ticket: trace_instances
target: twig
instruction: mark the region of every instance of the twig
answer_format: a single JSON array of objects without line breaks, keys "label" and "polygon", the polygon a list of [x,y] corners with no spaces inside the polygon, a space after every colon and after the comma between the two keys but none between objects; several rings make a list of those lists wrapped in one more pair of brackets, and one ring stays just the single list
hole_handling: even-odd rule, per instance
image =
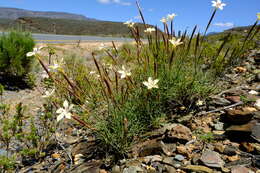
[{"label": "twig", "polygon": [[241,100],[240,102],[227,106],[213,110],[212,111],[204,112],[199,113],[198,115],[203,115],[216,112],[227,109],[240,105],[244,104]]}]

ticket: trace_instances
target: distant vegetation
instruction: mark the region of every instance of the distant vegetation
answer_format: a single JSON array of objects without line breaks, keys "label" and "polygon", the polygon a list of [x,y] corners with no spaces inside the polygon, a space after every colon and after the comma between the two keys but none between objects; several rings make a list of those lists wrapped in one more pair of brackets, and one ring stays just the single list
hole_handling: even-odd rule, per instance
[{"label": "distant vegetation", "polygon": [[[87,20],[80,20],[62,19],[40,18],[24,17],[16,20],[0,19],[0,30],[16,29],[19,28],[20,30],[38,33],[62,34],[69,35],[88,35],[109,36],[123,36],[128,37],[132,34],[127,27],[121,22],[99,21],[91,20],[93,21]],[[140,24],[136,24],[140,29],[142,35],[143,33],[144,27]]]}]

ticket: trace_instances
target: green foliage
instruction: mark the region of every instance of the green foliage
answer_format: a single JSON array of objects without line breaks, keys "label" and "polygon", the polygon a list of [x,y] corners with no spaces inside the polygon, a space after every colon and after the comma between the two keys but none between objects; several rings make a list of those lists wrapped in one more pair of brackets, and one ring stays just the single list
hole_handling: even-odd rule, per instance
[{"label": "green foliage", "polygon": [[15,31],[11,31],[10,33],[4,34],[0,37],[0,70],[1,72],[6,74],[10,74],[14,76],[20,76],[20,77],[24,76],[30,72],[31,72],[33,66],[34,60],[32,57],[28,57],[27,58],[26,53],[32,51],[32,50],[35,45],[34,41],[30,34],[28,33],[23,33]]},{"label": "green foliage", "polygon": [[[21,157],[28,158],[39,159],[44,156],[47,148],[51,142],[53,134],[55,133],[56,124],[53,120],[53,116],[52,107],[48,105],[45,105],[45,111],[40,112],[39,119],[31,118],[29,122],[26,113],[26,109],[21,103],[16,106],[16,111],[13,115],[9,105],[3,104],[0,105],[0,111],[1,115],[0,122],[1,125],[0,130],[1,131],[0,138],[0,144],[6,147],[2,148],[8,153],[5,157],[0,157],[0,166],[5,170],[14,168],[15,162],[15,157]],[[11,150],[11,147],[14,143],[19,146],[19,151],[15,151]]]},{"label": "green foliage", "polygon": [[[59,69],[50,73],[56,92],[57,97],[50,99],[54,105],[61,105],[65,99],[76,105],[73,111],[74,119],[84,126],[93,130],[101,141],[103,150],[123,156],[125,155],[133,143],[138,141],[141,135],[149,130],[160,126],[163,122],[174,121],[171,115],[187,113],[191,111],[198,111],[197,101],[206,99],[215,89],[215,82],[232,64],[237,63],[251,46],[248,46],[258,31],[255,24],[246,35],[242,38],[229,34],[225,34],[220,37],[213,39],[206,37],[207,28],[204,34],[198,33],[196,26],[193,30],[192,35],[187,36],[185,32],[177,38],[174,38],[175,33],[170,33],[166,24],[164,33],[160,32],[157,27],[155,33],[147,33],[147,42],[142,42],[140,34],[140,28],[136,26],[130,28],[132,35],[136,41],[134,45],[130,44],[117,48],[114,46],[103,51],[95,51],[92,56],[94,62],[90,65],[84,60],[74,55],[68,55],[60,65]],[[146,87],[145,83],[150,77],[159,83],[151,88]],[[212,140],[212,134],[207,134],[206,136],[202,136],[202,140]],[[208,24],[209,27],[213,18],[217,10],[215,10]],[[178,45],[174,45],[174,39],[180,42]],[[124,73],[128,75],[121,75]]]},{"label": "green foliage", "polygon": [[4,171],[8,172],[12,172],[12,171],[15,167],[15,157],[0,156],[0,172],[4,172]]}]

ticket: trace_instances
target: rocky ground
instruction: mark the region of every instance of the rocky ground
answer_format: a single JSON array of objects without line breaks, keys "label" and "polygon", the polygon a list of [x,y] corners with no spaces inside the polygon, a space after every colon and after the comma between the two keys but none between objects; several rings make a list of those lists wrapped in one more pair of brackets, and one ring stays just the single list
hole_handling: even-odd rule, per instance
[{"label": "rocky ground", "polygon": [[76,129],[73,125],[67,126],[64,135],[57,133],[56,136],[59,142],[59,147],[55,148],[44,160],[31,166],[26,167],[20,170],[21,173],[44,172],[50,172],[57,173],[64,172],[79,173],[83,172],[96,173],[135,173],[166,172],[171,173],[200,172],[211,173],[215,172],[248,173],[259,172],[260,164],[260,67],[260,52],[253,50],[245,59],[240,66],[234,67],[219,81],[218,85],[224,86],[222,91],[215,95],[211,96],[209,100],[203,100],[199,105],[200,108],[198,112],[192,112],[178,119],[173,123],[164,124],[162,127],[144,135],[143,140],[133,146],[126,159],[121,160],[116,163],[111,162],[113,156],[105,156],[100,152],[98,142],[94,136],[87,132]]}]

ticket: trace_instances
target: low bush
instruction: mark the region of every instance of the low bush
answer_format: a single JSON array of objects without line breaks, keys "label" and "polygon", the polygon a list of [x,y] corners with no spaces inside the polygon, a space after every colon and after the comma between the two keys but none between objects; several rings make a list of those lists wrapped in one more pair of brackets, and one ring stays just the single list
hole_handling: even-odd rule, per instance
[{"label": "low bush", "polygon": [[33,50],[35,43],[30,33],[27,33],[15,31],[11,31],[0,36],[0,75],[5,76],[5,78],[15,78],[16,82],[18,80],[24,81],[22,80],[27,79],[25,82],[28,81],[30,82],[29,86],[33,86],[32,81],[33,80],[27,80],[29,79],[27,78],[32,78],[32,74],[33,68],[35,64],[35,59],[32,57],[28,57],[27,58],[26,53]]}]

